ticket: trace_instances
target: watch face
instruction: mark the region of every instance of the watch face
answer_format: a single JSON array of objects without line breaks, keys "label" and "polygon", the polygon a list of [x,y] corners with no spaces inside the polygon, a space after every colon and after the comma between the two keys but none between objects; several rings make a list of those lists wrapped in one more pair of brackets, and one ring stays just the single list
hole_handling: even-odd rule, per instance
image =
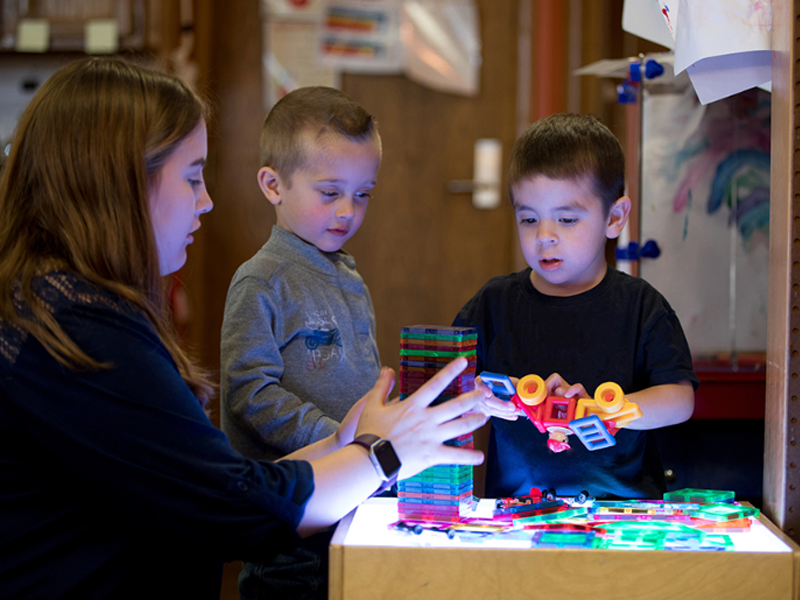
[{"label": "watch face", "polygon": [[384,472],[386,479],[390,479],[397,474],[401,466],[401,462],[396,454],[392,445],[388,440],[383,440],[373,446],[373,452],[381,467]]}]

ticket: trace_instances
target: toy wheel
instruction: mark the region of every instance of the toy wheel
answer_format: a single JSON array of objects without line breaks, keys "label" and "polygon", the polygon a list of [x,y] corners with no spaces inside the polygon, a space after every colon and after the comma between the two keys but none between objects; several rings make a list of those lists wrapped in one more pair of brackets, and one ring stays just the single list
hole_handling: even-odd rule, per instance
[{"label": "toy wheel", "polygon": [[555,488],[551,489],[548,489],[542,490],[542,499],[548,501],[552,501],[556,499],[556,492]]},{"label": "toy wheel", "polygon": [[448,539],[454,539],[456,535],[456,531],[451,529],[447,530],[447,535]]},{"label": "toy wheel", "polygon": [[529,406],[535,406],[541,404],[546,398],[547,390],[543,379],[537,375],[528,375],[519,380],[517,387],[517,395],[521,402]]},{"label": "toy wheel", "polygon": [[575,500],[578,504],[583,504],[587,502],[589,498],[589,493],[586,491],[581,491],[576,495]]},{"label": "toy wheel", "polygon": [[596,390],[594,399],[597,405],[603,412],[612,414],[618,411],[622,407],[625,400],[624,394],[620,386],[613,382],[608,382],[600,385]]},{"label": "toy wheel", "polygon": [[423,531],[424,530],[422,526],[418,524],[413,527],[413,532],[417,535],[421,535]]}]

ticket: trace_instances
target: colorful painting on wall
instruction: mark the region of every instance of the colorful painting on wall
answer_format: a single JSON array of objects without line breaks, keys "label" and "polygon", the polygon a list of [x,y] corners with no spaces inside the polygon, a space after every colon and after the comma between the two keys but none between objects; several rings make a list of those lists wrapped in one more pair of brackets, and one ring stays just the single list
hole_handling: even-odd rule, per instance
[{"label": "colorful painting on wall", "polygon": [[762,352],[766,350],[769,210],[770,94],[758,88],[703,106],[689,87],[685,93],[652,94],[645,97],[643,123],[641,228],[643,241],[654,239],[661,250],[659,258],[642,260],[639,273],[663,293],[679,315],[694,355],[704,356],[728,353]]}]

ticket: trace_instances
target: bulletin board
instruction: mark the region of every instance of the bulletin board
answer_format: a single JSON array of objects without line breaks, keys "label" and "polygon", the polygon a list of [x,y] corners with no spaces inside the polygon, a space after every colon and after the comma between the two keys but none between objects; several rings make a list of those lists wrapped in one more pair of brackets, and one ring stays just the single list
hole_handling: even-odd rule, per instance
[{"label": "bulletin board", "polygon": [[662,292],[678,314],[694,357],[732,353],[765,352],[767,343],[767,319],[770,153],[770,93],[755,88],[703,106],[691,86],[682,92],[645,94],[642,106],[641,241],[655,240],[661,252],[657,258],[641,258],[640,275]]}]

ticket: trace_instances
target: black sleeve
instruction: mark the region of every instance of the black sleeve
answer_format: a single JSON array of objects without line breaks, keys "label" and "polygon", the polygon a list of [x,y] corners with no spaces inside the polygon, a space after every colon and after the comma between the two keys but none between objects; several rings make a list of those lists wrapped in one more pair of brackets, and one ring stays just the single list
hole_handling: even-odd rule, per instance
[{"label": "black sleeve", "polygon": [[169,534],[210,549],[214,555],[228,559],[273,552],[298,541],[295,531],[313,487],[313,475],[309,463],[288,461],[275,464],[247,460],[231,448],[225,435],[212,425],[178,373],[172,359],[142,315],[125,315],[96,307],[74,306],[57,317],[69,335],[91,356],[112,366],[98,371],[76,372],[57,364],[34,339],[29,339],[4,384],[6,399],[27,432],[53,453],[56,468],[72,470],[91,494],[99,494],[121,517],[148,523]]}]

